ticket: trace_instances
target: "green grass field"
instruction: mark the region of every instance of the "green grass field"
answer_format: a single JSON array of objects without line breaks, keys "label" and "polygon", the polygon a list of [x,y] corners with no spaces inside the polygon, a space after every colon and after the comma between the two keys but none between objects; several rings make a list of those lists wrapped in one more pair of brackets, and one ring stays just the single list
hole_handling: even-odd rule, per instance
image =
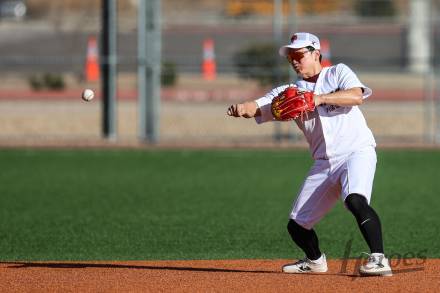
[{"label": "green grass field", "polygon": [[[286,226],[292,202],[312,162],[307,151],[287,150],[274,151],[243,150],[183,151],[101,150],[19,150],[0,150],[0,260],[123,260],[178,259],[283,258],[301,257],[302,253],[291,243]],[[440,257],[440,151],[389,151],[378,151],[378,163],[372,201],[372,205],[381,216],[386,252],[393,255]],[[322,248],[329,258],[343,258],[347,242],[352,241],[351,258],[367,250],[352,215],[339,203],[316,227]]]}]

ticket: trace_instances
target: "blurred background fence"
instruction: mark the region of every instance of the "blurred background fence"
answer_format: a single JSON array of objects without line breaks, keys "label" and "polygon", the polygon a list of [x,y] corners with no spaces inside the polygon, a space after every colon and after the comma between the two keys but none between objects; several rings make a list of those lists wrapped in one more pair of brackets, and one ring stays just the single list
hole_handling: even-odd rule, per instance
[{"label": "blurred background fence", "polygon": [[[277,48],[288,42],[293,31],[309,31],[319,36],[324,44],[323,53],[325,58],[334,64],[342,62],[350,66],[365,84],[373,89],[373,95],[361,108],[379,143],[403,144],[408,143],[432,145],[440,143],[440,106],[438,70],[440,62],[439,0],[335,0],[327,1],[289,0],[162,0],[160,15],[162,43],[159,143],[168,144],[193,144],[267,143],[278,142],[303,144],[304,140],[295,127],[289,123],[256,125],[254,121],[226,117],[225,112],[230,104],[261,96],[273,86],[295,78],[284,60],[277,56]],[[102,142],[102,107],[99,56],[101,25],[101,0],[29,0],[25,1],[0,1],[0,144],[29,143],[69,143]],[[119,0],[118,4],[117,65],[118,69],[117,86],[116,142],[138,144],[137,43],[138,1]],[[91,102],[83,102],[79,96],[84,88],[93,88],[97,93],[97,98]]]}]

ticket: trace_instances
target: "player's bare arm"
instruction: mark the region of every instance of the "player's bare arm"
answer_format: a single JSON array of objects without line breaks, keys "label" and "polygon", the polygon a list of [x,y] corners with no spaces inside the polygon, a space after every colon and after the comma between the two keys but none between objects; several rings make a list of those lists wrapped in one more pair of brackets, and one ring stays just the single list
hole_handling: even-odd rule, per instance
[{"label": "player's bare arm", "polygon": [[318,95],[314,95],[315,105],[317,106],[322,104],[342,106],[354,106],[362,104],[363,100],[362,93],[362,89],[358,87],[346,90],[341,90],[333,93]]},{"label": "player's bare arm", "polygon": [[251,118],[256,117],[261,115],[261,111],[255,101],[248,101],[243,103],[231,105],[228,109],[227,111],[227,115],[235,117]]}]

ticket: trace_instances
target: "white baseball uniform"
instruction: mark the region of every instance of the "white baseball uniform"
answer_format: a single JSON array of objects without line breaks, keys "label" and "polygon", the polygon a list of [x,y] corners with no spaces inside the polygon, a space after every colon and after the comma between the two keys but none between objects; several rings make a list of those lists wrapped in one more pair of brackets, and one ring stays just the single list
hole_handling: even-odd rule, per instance
[{"label": "white baseball uniform", "polygon": [[[370,202],[372,188],[376,164],[375,141],[371,131],[368,127],[364,117],[358,106],[345,107],[332,105],[319,105],[312,114],[303,120],[299,117],[295,121],[304,134],[315,162],[308,174],[293,205],[290,218],[309,230],[330,210],[341,196],[343,201],[350,194],[355,193],[363,195]],[[371,89],[362,84],[352,70],[344,64],[339,64],[331,67],[324,67],[319,75],[316,83],[308,82],[302,79],[297,80],[294,85],[300,88],[312,91],[316,94],[325,94],[358,87],[363,89],[363,99],[369,97],[372,93]],[[292,84],[287,84],[274,89],[256,101],[261,111],[262,115],[255,118],[257,123],[261,123],[275,120],[271,112],[271,100]]]}]

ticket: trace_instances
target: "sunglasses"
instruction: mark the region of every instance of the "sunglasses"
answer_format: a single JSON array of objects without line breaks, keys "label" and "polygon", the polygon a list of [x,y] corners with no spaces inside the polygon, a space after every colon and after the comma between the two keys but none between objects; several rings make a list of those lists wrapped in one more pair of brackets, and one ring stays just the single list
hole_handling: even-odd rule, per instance
[{"label": "sunglasses", "polygon": [[313,52],[315,49],[312,47],[307,47],[307,51],[295,51],[289,52],[289,54],[287,56],[288,61],[291,63],[293,63],[294,60],[298,62],[303,58],[305,54],[309,52]]}]

